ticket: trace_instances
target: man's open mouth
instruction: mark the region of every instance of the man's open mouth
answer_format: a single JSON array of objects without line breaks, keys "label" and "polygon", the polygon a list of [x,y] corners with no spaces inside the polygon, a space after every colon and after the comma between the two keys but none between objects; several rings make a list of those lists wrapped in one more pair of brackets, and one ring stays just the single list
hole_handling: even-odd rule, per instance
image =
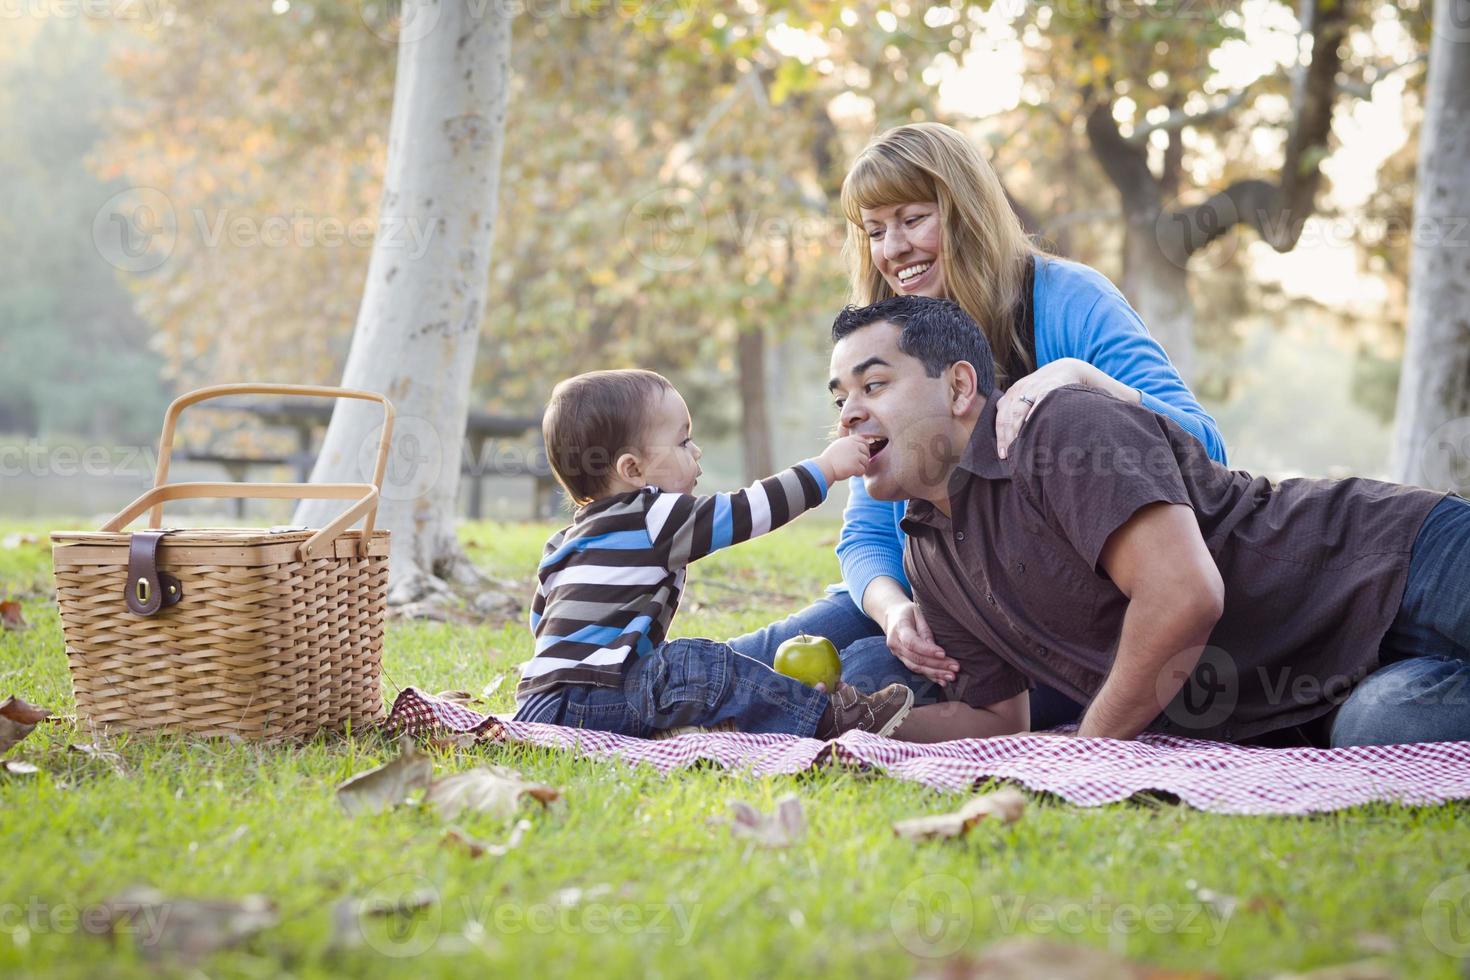
[{"label": "man's open mouth", "polygon": [[867,440],[867,444],[869,449],[869,460],[875,458],[887,447],[889,440],[882,437],[872,437]]}]

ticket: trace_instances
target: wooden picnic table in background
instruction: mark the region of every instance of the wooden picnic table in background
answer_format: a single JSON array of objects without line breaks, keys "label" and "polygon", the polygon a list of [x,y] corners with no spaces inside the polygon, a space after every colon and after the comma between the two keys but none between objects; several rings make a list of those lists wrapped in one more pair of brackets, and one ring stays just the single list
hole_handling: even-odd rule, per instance
[{"label": "wooden picnic table in background", "polygon": [[[549,468],[541,436],[541,416],[511,416],[472,411],[468,417],[465,437],[469,452],[461,455],[461,474],[470,480],[464,503],[465,517],[479,520],[484,514],[484,477],[525,477],[532,481],[530,518],[539,519],[555,516],[561,493]],[[288,455],[259,455],[227,454],[185,448],[176,453],[177,458],[220,465],[236,483],[245,481],[252,466],[292,466],[296,482],[309,482],[321,435],[330,421],[334,405],[316,400],[278,399],[220,399],[203,407],[251,414],[268,426],[290,429],[296,434],[296,450]],[[491,446],[492,440],[514,442],[513,451],[503,453]],[[243,518],[244,498],[235,500],[236,517]]]}]

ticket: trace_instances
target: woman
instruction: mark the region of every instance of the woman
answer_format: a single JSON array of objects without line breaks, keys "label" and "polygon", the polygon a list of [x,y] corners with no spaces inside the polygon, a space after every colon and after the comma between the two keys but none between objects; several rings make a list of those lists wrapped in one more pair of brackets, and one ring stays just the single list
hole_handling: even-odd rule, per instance
[{"label": "woman", "polygon": [[[998,405],[997,436],[1003,457],[1028,416],[1052,389],[1082,383],[1165,414],[1202,442],[1212,457],[1225,463],[1224,446],[1217,429],[1129,304],[1107,278],[1086,266],[1043,255],[1030,244],[992,169],[969,141],[954,129],[937,123],[919,123],[890,130],[873,140],[852,165],[842,187],[842,205],[848,222],[853,302],[862,306],[896,294],[942,297],[957,301],[985,331],[997,358],[997,381],[1007,390]],[[771,664],[778,644],[799,633],[825,636],[841,650],[845,679],[868,691],[898,678],[913,687],[920,700],[937,700],[959,666],[937,646],[910,595],[902,564],[902,502],[874,501],[859,478],[852,481],[837,551],[844,580],[813,605],[763,629],[729,641],[736,650]],[[1051,691],[1033,692],[1033,727],[1047,727],[1073,718],[1079,709]]]}]

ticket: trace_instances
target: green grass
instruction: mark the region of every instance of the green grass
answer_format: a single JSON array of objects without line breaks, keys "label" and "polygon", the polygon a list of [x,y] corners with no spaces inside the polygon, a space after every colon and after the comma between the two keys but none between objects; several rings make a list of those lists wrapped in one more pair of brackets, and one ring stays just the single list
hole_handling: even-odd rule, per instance
[{"label": "green grass", "polygon": [[[159,972],[125,941],[114,944],[81,932],[75,922],[104,899],[140,882],[177,897],[269,896],[279,908],[279,924],[200,965],[210,976],[293,976],[648,975],[902,975],[934,969],[934,954],[977,955],[995,940],[1025,934],[1101,949],[1170,968],[1262,977],[1376,957],[1403,977],[1455,977],[1464,969],[1430,938],[1470,940],[1470,907],[1431,900],[1436,885],[1470,871],[1469,806],[1371,807],[1308,818],[1229,817],[1146,801],[1085,810],[1035,796],[1023,820],[1007,828],[981,827],[964,840],[919,844],[894,839],[892,820],[947,810],[963,797],[845,769],[758,780],[706,767],[669,775],[532,748],[501,745],[432,753],[439,773],[499,762],[564,790],[565,802],[546,810],[526,804],[531,831],[507,857],[474,859],[441,845],[438,819],[415,808],[355,820],[340,813],[332,790],[341,779],[388,758],[395,750],[374,732],[277,748],[186,739],[116,740],[129,774],[67,750],[88,736],[65,723],[43,725],[9,755],[39,766],[37,775],[0,777],[0,976],[152,976]],[[676,626],[683,635],[730,636],[797,608],[835,576],[833,524],[805,523],[699,564]],[[22,595],[30,630],[0,634],[0,689],[68,715],[73,708],[43,533],[41,543],[0,550],[0,594]],[[529,635],[519,623],[500,628],[398,623],[389,629],[384,663],[389,684],[476,690],[529,654]],[[711,822],[737,797],[767,808],[792,791],[802,796],[811,830],[803,845],[784,851],[753,850]],[[369,922],[367,946],[332,949],[332,908],[341,898],[392,895],[427,888],[438,900],[415,918]],[[494,575],[527,582],[548,527],[478,524],[463,534],[477,560]],[[509,825],[483,816],[462,825],[481,840],[503,841]],[[510,706],[509,681],[495,707]]]}]

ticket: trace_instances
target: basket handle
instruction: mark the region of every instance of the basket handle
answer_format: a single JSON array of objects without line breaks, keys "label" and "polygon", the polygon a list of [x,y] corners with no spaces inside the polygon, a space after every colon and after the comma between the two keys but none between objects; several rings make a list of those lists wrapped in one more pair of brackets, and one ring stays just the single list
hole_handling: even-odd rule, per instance
[{"label": "basket handle", "polygon": [[[210,498],[329,499],[351,499],[357,502],[299,546],[297,555],[303,560],[320,557],[340,534],[364,515],[371,515],[377,505],[379,494],[377,487],[369,484],[251,484],[198,482],[169,484],[152,488],[141,495],[101,527],[102,532],[120,531],[150,507],[159,507],[167,500]],[[364,555],[367,540],[364,536]]]},{"label": "basket handle", "polygon": [[[236,383],[204,387],[180,396],[171,403],[166,411],[160,441],[154,488],[166,485],[177,418],[184,408],[205,400],[236,395],[263,394],[368,400],[381,403],[384,413],[383,430],[378,447],[372,484],[378,493],[364,520],[363,541],[365,546],[372,533],[376,515],[376,498],[380,494],[390,446],[395,413],[392,403],[381,394],[364,390],[325,386],[261,383]],[[153,506],[149,521],[151,527],[161,527],[164,500],[175,498],[161,497]],[[303,493],[297,499],[321,499]],[[225,496],[250,497],[254,494],[237,493]],[[309,484],[277,484],[281,486],[305,487]]]}]

